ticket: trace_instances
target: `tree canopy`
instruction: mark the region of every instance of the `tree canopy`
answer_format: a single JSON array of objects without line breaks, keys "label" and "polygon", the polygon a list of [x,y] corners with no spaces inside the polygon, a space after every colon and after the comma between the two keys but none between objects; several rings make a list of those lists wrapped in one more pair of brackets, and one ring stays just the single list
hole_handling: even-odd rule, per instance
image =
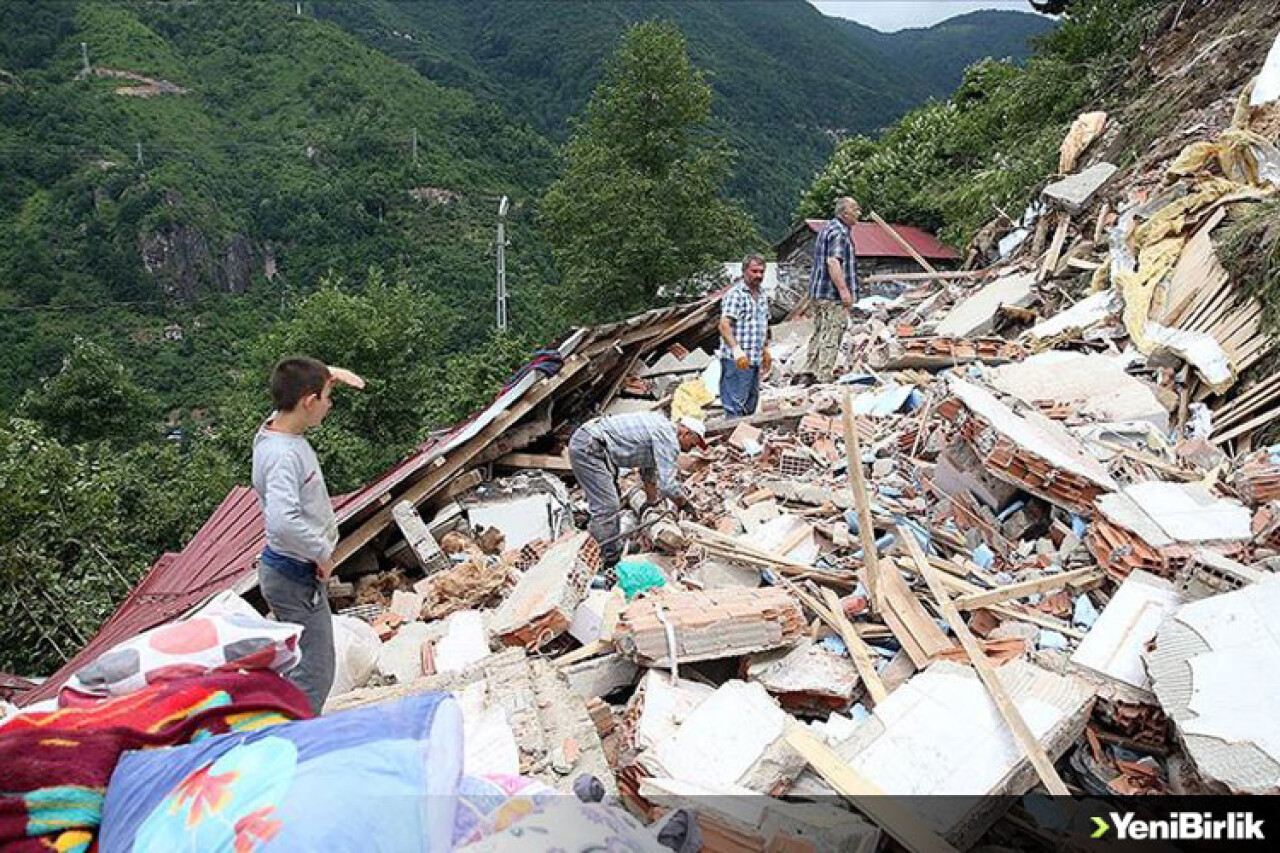
[{"label": "tree canopy", "polygon": [[689,280],[734,256],[757,238],[747,212],[719,195],[731,161],[731,152],[708,132],[712,93],[702,74],[690,63],[683,35],[672,24],[646,21],[626,31],[564,152],[564,173],[549,189],[542,203],[543,223],[563,277],[564,299],[588,320],[616,316],[652,305],[663,287]]}]

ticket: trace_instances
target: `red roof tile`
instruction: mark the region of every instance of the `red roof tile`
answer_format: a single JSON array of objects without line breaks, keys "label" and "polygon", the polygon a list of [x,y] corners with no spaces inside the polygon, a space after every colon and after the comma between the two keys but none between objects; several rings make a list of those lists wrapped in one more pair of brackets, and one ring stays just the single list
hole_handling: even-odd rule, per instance
[{"label": "red roof tile", "polygon": [[[911,259],[911,255],[876,223],[858,222],[853,227],[853,241],[857,254],[861,257],[890,257]],[[959,260],[960,256],[956,250],[943,244],[935,237],[922,229],[912,226],[894,224],[892,228],[925,259],[947,261]],[[806,224],[813,233],[819,233],[828,220],[816,219],[807,219]]]}]

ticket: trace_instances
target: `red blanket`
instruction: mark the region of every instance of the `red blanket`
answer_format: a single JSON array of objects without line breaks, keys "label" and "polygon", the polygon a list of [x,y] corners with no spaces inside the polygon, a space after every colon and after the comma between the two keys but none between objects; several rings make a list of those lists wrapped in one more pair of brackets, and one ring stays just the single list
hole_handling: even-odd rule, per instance
[{"label": "red blanket", "polygon": [[272,671],[258,670],[214,673],[203,677],[156,684],[130,694],[84,706],[21,716],[0,727],[0,847],[6,851],[82,851],[92,849],[107,784],[119,758],[127,750],[171,746],[221,732],[245,730],[312,716],[306,695]]}]

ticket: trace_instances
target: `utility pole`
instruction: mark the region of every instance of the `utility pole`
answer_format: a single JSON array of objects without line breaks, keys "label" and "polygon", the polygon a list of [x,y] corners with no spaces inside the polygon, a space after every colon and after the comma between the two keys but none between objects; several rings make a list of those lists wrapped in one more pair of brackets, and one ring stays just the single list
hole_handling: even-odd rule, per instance
[{"label": "utility pole", "polygon": [[412,134],[412,141],[411,145],[412,155],[412,161],[415,166],[418,161],[418,131],[413,127]]},{"label": "utility pole", "polygon": [[508,197],[504,195],[499,202],[496,243],[497,277],[496,287],[497,293],[497,327],[500,332],[505,332],[507,328],[507,300],[505,261],[505,219],[508,208]]},{"label": "utility pole", "polygon": [[87,49],[87,43],[81,41],[80,45],[82,50],[83,70],[87,76],[91,71],[91,69]]},{"label": "utility pole", "polygon": [[143,155],[142,143],[140,141],[136,143],[136,161],[139,166],[145,166]]},{"label": "utility pole", "polygon": [[302,4],[301,0],[296,0],[295,5],[295,12],[296,16],[302,16]]}]

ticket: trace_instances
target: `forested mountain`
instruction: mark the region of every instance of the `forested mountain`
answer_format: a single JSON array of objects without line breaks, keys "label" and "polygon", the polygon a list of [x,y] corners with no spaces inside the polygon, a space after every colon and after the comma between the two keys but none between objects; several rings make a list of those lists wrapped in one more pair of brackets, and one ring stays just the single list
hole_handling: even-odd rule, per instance
[{"label": "forested mountain", "polygon": [[850,20],[833,18],[835,24],[845,30],[858,48],[871,50],[904,78],[901,83],[910,87],[917,100],[948,97],[959,85],[968,66],[984,58],[1009,59],[1021,63],[1030,56],[1034,39],[1051,31],[1055,25],[1052,19],[1023,12],[1004,10],[983,10],[954,17],[927,28],[912,28],[885,34]]},{"label": "forested mountain", "polygon": [[1048,19],[1024,13],[977,13],[928,29],[886,34],[844,20],[824,16],[805,0],[737,0],[733,2],[685,2],[681,0],[524,0],[431,0],[427,3],[390,0],[314,0],[303,7],[359,36],[365,43],[406,62],[430,79],[496,98],[511,115],[525,119],[556,142],[568,137],[570,118],[579,113],[599,78],[601,64],[627,24],[656,17],[675,23],[687,37],[693,62],[708,74],[716,95],[714,110],[721,133],[739,154],[730,190],[745,203],[769,236],[775,236],[789,224],[797,195],[831,151],[836,138],[856,133],[872,133],[930,97],[948,95],[968,63],[985,56],[1025,58],[1030,52],[1030,37],[1051,27]]},{"label": "forested mountain", "polygon": [[[874,131],[941,86],[906,68],[892,45],[918,39],[936,61],[970,50],[947,24],[910,36],[882,34],[822,16],[805,0],[687,3],[676,0],[603,0],[599,2],[468,0],[306,0],[301,4],[271,0],[168,3],[143,0],[0,0],[0,256],[1,409],[37,378],[54,371],[74,335],[102,338],[142,363],[142,379],[170,401],[175,393],[194,405],[218,378],[211,365],[245,329],[314,288],[323,276],[358,282],[372,265],[439,297],[456,312],[444,323],[455,346],[481,338],[492,314],[492,228],[497,195],[510,194],[515,202],[508,260],[518,329],[553,328],[555,303],[538,290],[558,277],[533,221],[537,200],[559,167],[555,155],[628,22],[655,17],[672,21],[686,34],[692,59],[714,87],[713,127],[738,153],[728,188],[771,237],[787,225],[798,195],[841,135]],[[204,333],[174,348],[151,344],[171,322],[204,324]],[[1041,20],[1015,14],[981,27],[989,44],[998,32]],[[247,291],[256,305],[206,304],[212,295]],[[24,310],[49,304],[67,309],[56,313]]]},{"label": "forested mountain", "polygon": [[[157,336],[162,325],[149,305],[119,306],[157,301],[190,306],[212,294],[255,290],[275,306],[314,288],[323,276],[360,280],[372,264],[438,297],[456,313],[440,321],[456,344],[482,338],[491,315],[493,221],[499,194],[510,193],[517,201],[513,218],[522,223],[555,169],[554,147],[546,138],[487,99],[433,82],[336,28],[277,2],[162,3],[101,0],[50,2],[0,2],[0,174],[0,308],[59,305],[64,313],[0,311],[6,377],[0,402],[36,377],[53,371],[74,334],[107,335],[126,347],[135,333]],[[551,281],[549,253],[521,226],[508,257],[512,282]],[[525,289],[519,319],[531,323],[540,301]],[[115,303],[111,310],[84,314],[77,306]],[[162,386],[179,380],[147,376]]]}]

